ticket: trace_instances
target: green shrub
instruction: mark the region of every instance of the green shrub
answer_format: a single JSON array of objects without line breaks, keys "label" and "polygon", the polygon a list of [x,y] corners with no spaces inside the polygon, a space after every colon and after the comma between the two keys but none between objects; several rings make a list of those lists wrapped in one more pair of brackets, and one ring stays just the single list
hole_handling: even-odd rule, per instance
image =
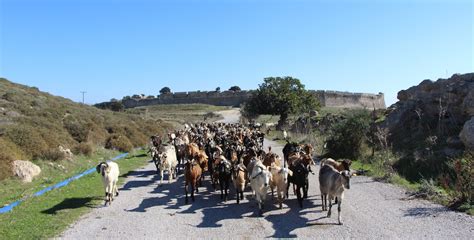
[{"label": "green shrub", "polygon": [[455,160],[449,166],[454,170],[454,174],[453,179],[454,180],[457,197],[460,201],[469,203],[470,204],[474,204],[474,155],[471,153],[467,153],[462,157]]},{"label": "green shrub", "polygon": [[44,152],[48,149],[48,145],[40,135],[37,130],[27,125],[21,125],[19,126],[14,126],[7,130],[6,135],[10,141],[14,143],[24,151],[28,156],[33,158],[37,158],[41,157]]},{"label": "green shrub", "polygon": [[116,134],[112,134],[107,140],[105,146],[108,149],[117,150],[123,152],[128,152],[132,150],[133,146],[129,139],[126,137],[122,135]]},{"label": "green shrub", "polygon": [[41,158],[45,160],[56,161],[57,161],[65,159],[66,155],[57,148],[50,148],[43,152]]},{"label": "green shrub", "polygon": [[92,144],[84,142],[82,142],[77,144],[73,147],[72,152],[76,155],[83,154],[81,155],[89,156],[92,154],[93,150]]},{"label": "green shrub", "polygon": [[367,140],[366,136],[368,132],[370,123],[370,115],[368,111],[362,110],[354,110],[356,111],[351,111],[346,115],[345,119],[335,124],[331,128],[331,132],[329,140],[327,141],[328,155],[334,158],[344,158],[355,159],[361,157],[363,143]]},{"label": "green shrub", "polygon": [[72,138],[78,142],[85,142],[88,140],[88,136],[90,131],[90,127],[88,124],[82,123],[73,119],[69,119],[64,121],[64,127],[69,133],[72,137]]},{"label": "green shrub", "polygon": [[6,179],[12,175],[12,166],[13,158],[9,155],[5,154],[4,152],[0,152],[0,180]]}]

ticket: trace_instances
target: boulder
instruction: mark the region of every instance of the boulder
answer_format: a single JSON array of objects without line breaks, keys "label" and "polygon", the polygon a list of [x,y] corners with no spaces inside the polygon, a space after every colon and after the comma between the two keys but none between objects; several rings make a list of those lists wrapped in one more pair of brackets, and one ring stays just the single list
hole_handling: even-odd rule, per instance
[{"label": "boulder", "polygon": [[35,176],[40,175],[41,171],[40,167],[32,163],[32,162],[20,160],[17,160],[13,162],[13,171],[14,175],[18,177],[24,182],[31,182]]},{"label": "boulder", "polygon": [[64,148],[63,146],[59,145],[58,148],[61,153],[63,153],[67,161],[68,160],[72,160],[73,156],[73,154],[69,148]]},{"label": "boulder", "polygon": [[315,117],[319,115],[318,111],[314,110],[312,110],[309,112],[310,116],[311,117]]},{"label": "boulder", "polygon": [[464,99],[463,104],[462,102],[464,112],[468,115],[470,116],[474,116],[474,86],[472,86],[467,95]]},{"label": "boulder", "polygon": [[460,132],[459,136],[461,140],[464,144],[467,150],[474,151],[474,117],[473,117],[468,121],[466,121],[461,132]]}]

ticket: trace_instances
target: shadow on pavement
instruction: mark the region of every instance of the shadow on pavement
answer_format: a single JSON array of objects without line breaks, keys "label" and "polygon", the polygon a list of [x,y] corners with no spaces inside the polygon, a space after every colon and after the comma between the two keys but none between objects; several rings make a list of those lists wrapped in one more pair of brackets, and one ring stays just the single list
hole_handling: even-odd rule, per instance
[{"label": "shadow on pavement", "polygon": [[[214,190],[210,183],[208,174],[199,189],[199,193],[195,194],[195,202],[192,202],[189,193],[189,204],[185,204],[184,178],[183,175],[179,175],[177,180],[170,184],[164,181],[163,185],[158,186],[150,193],[156,197],[144,198],[138,207],[125,211],[136,212],[145,212],[150,208],[163,205],[165,209],[173,209],[178,210],[177,214],[195,214],[202,211],[203,216],[202,221],[195,226],[199,228],[217,228],[222,227],[222,221],[232,219],[239,219],[256,217],[260,217],[266,220],[272,224],[274,231],[273,235],[267,237],[280,238],[298,237],[296,234],[289,234],[296,229],[307,227],[309,220],[303,216],[308,214],[321,211],[314,210],[317,206],[318,200],[317,196],[311,196],[303,201],[303,208],[300,208],[296,196],[290,193],[290,198],[284,201],[284,210],[290,208],[286,213],[282,213],[277,204],[277,198],[268,193],[263,216],[260,216],[258,207],[256,202],[251,195],[251,191],[249,186],[244,194],[244,200],[237,204],[234,188],[230,188],[227,202],[220,199],[220,189]],[[128,189],[153,184],[158,184],[159,179],[158,175],[151,180],[139,181],[132,181],[126,184],[122,189]],[[150,174],[155,174],[155,172],[147,171],[150,173],[143,173],[143,176]],[[137,176],[142,176],[138,173],[133,173]]]},{"label": "shadow on pavement", "polygon": [[406,210],[403,216],[406,217],[428,217],[435,216],[440,213],[445,212],[448,210],[444,207],[440,207],[442,206],[438,207],[431,207],[427,208],[423,207],[410,208]]}]

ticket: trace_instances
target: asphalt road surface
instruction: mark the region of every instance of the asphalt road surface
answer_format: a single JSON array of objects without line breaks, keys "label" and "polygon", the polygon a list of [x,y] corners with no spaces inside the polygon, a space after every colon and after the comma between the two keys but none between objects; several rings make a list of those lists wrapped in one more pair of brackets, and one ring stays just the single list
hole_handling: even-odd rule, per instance
[{"label": "asphalt road surface", "polygon": [[[154,164],[150,164],[129,174],[126,182],[120,189],[120,196],[108,207],[97,207],[69,227],[59,238],[64,239],[216,239],[229,239],[289,238],[294,237],[307,239],[474,239],[474,218],[465,214],[451,211],[442,206],[422,200],[406,200],[405,190],[390,184],[377,182],[368,177],[356,176],[351,179],[351,189],[346,191],[342,207],[342,218],[344,225],[337,225],[337,207],[333,207],[333,214],[331,218],[326,218],[326,212],[322,212],[317,175],[310,175],[309,198],[304,200],[302,210],[297,203],[296,196],[290,192],[290,198],[284,201],[283,209],[278,209],[276,198],[268,197],[263,215],[259,217],[257,204],[251,195],[250,186],[245,193],[245,199],[236,205],[234,188],[231,188],[230,199],[226,202],[221,201],[219,192],[212,189],[208,175],[200,188],[194,203],[184,204],[184,184],[182,174],[178,179],[170,184],[166,181],[160,187]],[[238,110],[222,111],[224,122],[238,122]],[[265,139],[266,146],[271,145],[274,152],[281,153],[282,145]]]}]

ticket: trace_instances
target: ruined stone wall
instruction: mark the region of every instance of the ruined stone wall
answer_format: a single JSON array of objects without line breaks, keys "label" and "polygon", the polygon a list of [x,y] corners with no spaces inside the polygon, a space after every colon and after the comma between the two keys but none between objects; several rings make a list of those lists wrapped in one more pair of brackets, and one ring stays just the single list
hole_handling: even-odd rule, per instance
[{"label": "ruined stone wall", "polygon": [[386,108],[384,97],[384,93],[375,94],[361,93],[357,93],[334,91],[312,91],[312,92],[320,102],[322,106],[330,107],[353,108],[383,109]]},{"label": "ruined stone wall", "polygon": [[248,91],[232,92],[233,91],[218,92],[210,91],[212,92],[202,91],[194,91],[192,92],[178,92],[171,94],[167,94],[161,95],[157,98],[151,99],[130,99],[122,101],[125,107],[128,108],[160,104],[191,104],[196,103],[213,105],[220,106],[233,106],[237,107],[251,97],[252,91]]},{"label": "ruined stone wall", "polygon": [[[163,94],[156,98],[152,99],[130,99],[122,101],[125,107],[128,108],[160,104],[188,104],[197,103],[221,106],[233,106],[237,107],[249,99],[253,91],[242,91],[238,92],[228,91],[221,92],[209,91],[193,91],[191,92],[176,92],[172,94]],[[322,106],[335,107],[358,108],[377,108],[375,109],[385,108],[384,93],[375,94],[329,91],[310,91],[320,102]]]}]

